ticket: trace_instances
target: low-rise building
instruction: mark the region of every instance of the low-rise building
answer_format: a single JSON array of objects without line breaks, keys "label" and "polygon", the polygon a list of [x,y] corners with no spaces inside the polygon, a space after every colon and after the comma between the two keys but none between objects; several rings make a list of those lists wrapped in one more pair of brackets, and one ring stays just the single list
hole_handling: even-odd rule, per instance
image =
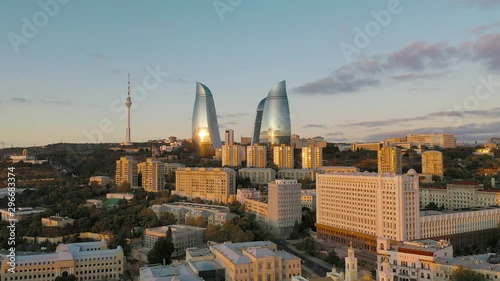
[{"label": "low-rise building", "polygon": [[323,167],[319,167],[316,171],[321,174],[338,173],[355,173],[360,172],[360,169],[356,167],[352,166],[321,166]]},{"label": "low-rise building", "polygon": [[420,200],[420,208],[423,208],[429,204],[434,203],[440,207],[442,206],[446,209],[455,209],[477,207],[500,206],[500,190],[489,189],[485,189],[483,184],[476,181],[466,180],[458,180],[460,181],[455,181],[449,184],[445,187],[440,186],[428,187],[421,187],[419,196]]},{"label": "low-rise building", "polygon": [[134,194],[128,193],[108,193],[107,195],[106,193],[106,198],[109,199],[123,199],[129,201],[133,199],[134,198]]},{"label": "low-rise building", "polygon": [[301,204],[302,208],[307,208],[314,211],[316,210],[316,191],[314,190],[302,190],[301,193]]},{"label": "low-rise building", "polygon": [[187,167],[183,164],[179,163],[164,163],[164,173],[167,177],[171,177],[176,171],[176,170],[180,168],[183,168]]},{"label": "low-rise building", "polygon": [[176,203],[161,204],[154,205],[150,207],[155,213],[159,219],[162,219],[166,213],[170,213],[174,215],[177,220],[177,224],[185,224],[188,219],[196,219],[199,217],[203,217],[203,218],[207,224],[222,225],[226,222],[238,217],[238,215],[230,212],[228,207],[216,205],[200,204],[191,203],[183,202],[178,202]]},{"label": "low-rise building", "polygon": [[243,178],[250,178],[251,183],[254,184],[266,184],[275,179],[276,179],[276,172],[274,169],[270,168],[243,168],[239,170],[239,176]]},{"label": "low-rise building", "polygon": [[198,247],[204,245],[204,237],[205,229],[200,227],[189,226],[183,225],[170,225],[168,226],[164,226],[146,229],[143,236],[143,247],[149,250],[151,250],[156,242],[160,237],[166,237],[167,232],[169,228],[172,230],[172,239],[174,246],[176,250],[173,255],[174,256],[178,255],[184,252],[187,248],[194,247]]},{"label": "low-rise building", "polygon": [[15,268],[14,272],[10,271],[9,258],[4,259],[2,263],[2,281],[7,280],[53,281],[57,277],[67,275],[75,275],[78,280],[121,280],[123,273],[125,260],[123,250],[120,245],[115,249],[109,249],[106,240],[98,242],[88,242],[64,244],[59,244],[55,253],[51,253],[20,255],[16,255]]},{"label": "low-rise building", "polygon": [[231,195],[236,194],[236,174],[235,170],[228,168],[179,168],[176,172],[176,188],[175,193],[180,196],[185,196],[190,199],[197,197],[206,200],[222,203],[228,203]]},{"label": "low-rise building", "polygon": [[66,225],[71,225],[74,223],[74,219],[71,219],[67,217],[53,216],[49,216],[51,217],[43,218],[42,217],[41,223],[42,221],[42,226],[53,227],[63,227]]},{"label": "low-rise building", "polygon": [[278,179],[286,179],[301,180],[308,179],[312,181],[315,181],[315,170],[311,169],[280,169],[282,170],[278,170]]},{"label": "low-rise building", "polygon": [[278,250],[276,244],[268,241],[258,241],[256,242],[234,243],[227,243],[211,245],[210,250],[221,265],[226,268],[225,277],[225,281],[250,280],[263,280],[286,281],[290,280],[295,276],[300,276],[302,272],[301,263],[301,259],[287,252]]},{"label": "low-rise building", "polygon": [[359,143],[353,142],[351,145],[351,150],[354,151],[360,150],[377,151],[383,147],[383,143],[381,142],[363,143]]},{"label": "low-rise building", "polygon": [[22,220],[28,217],[31,217],[37,214],[41,214],[47,210],[44,208],[38,207],[32,208],[34,207],[17,207],[19,208],[10,209],[12,208],[6,209],[0,209],[1,217],[3,221],[16,220]]},{"label": "low-rise building", "polygon": [[237,192],[236,200],[242,204],[243,205],[245,204],[245,200],[248,199],[259,200],[261,196],[261,192],[259,190],[252,188],[241,188],[243,189],[238,189]]},{"label": "low-rise building", "polygon": [[97,182],[97,184],[101,186],[105,186],[110,184],[112,183],[112,179],[110,177],[104,176],[91,176],[89,180],[89,184],[91,184],[93,182]]}]

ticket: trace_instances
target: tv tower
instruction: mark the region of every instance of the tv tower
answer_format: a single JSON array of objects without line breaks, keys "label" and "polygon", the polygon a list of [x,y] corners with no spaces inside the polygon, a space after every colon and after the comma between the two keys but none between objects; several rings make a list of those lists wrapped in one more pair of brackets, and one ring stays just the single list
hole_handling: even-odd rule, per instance
[{"label": "tv tower", "polygon": [[131,100],[130,91],[130,72],[128,75],[128,95],[125,104],[127,107],[128,112],[127,115],[127,119],[126,138],[126,145],[131,145],[131,138],[130,119],[130,108],[132,104]]}]

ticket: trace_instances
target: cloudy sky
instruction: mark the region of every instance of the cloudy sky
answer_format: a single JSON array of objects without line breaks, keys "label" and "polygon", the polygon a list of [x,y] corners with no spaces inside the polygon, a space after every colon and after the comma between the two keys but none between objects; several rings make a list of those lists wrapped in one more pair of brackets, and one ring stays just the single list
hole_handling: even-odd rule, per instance
[{"label": "cloudy sky", "polygon": [[205,83],[213,92],[221,130],[233,128],[236,136],[250,136],[257,104],[278,81],[286,80],[292,119],[292,131],[302,137],[324,136],[327,140],[340,142],[380,140],[388,136],[401,136],[415,132],[456,134],[459,141],[482,141],[491,136],[500,135],[500,0],[399,1],[259,1],[253,0],[153,1],[49,0],[27,1],[6,0],[0,2],[0,145],[11,146],[40,145],[57,142],[121,142],[125,137],[124,101],[127,90],[127,73],[131,72],[132,90],[132,141],[140,141],[171,136],[190,138],[196,80]]}]

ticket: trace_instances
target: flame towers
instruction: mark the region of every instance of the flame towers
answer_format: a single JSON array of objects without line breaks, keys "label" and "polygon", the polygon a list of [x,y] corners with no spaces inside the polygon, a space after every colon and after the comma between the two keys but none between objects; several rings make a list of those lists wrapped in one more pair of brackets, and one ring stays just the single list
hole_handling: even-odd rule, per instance
[{"label": "flame towers", "polygon": [[289,144],[291,140],[291,127],[289,107],[285,81],[281,81],[274,86],[270,91],[267,97],[260,102],[258,106],[257,111],[252,139],[252,144],[262,143],[263,144]]},{"label": "flame towers", "polygon": [[215,155],[215,150],[222,148],[217,117],[213,96],[209,88],[197,81],[195,102],[194,107],[192,121],[192,139],[198,154],[203,157]]}]

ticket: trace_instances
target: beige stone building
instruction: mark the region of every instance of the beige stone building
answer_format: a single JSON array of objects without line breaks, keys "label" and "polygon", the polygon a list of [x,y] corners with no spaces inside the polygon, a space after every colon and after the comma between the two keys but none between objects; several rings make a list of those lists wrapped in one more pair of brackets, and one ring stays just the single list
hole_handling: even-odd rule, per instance
[{"label": "beige stone building", "polygon": [[453,209],[479,207],[500,206],[500,190],[484,189],[484,185],[476,181],[458,180],[460,181],[455,181],[445,187],[438,186],[432,187],[422,187],[420,191],[420,207],[423,208],[433,201],[438,207],[442,206],[446,209]]},{"label": "beige stone building", "polygon": [[106,279],[111,281],[120,280],[123,274],[125,260],[123,250],[120,245],[115,249],[109,249],[106,240],[98,242],[88,242],[64,244],[59,244],[55,253],[47,253],[31,255],[17,255],[14,273],[10,271],[9,258],[4,259],[2,263],[2,281],[19,280],[42,281],[53,281],[56,277],[66,275],[75,275],[78,280],[101,280]]},{"label": "beige stone building", "polygon": [[278,178],[281,179],[287,179],[302,180],[307,178],[312,181],[315,181],[315,176],[316,172],[312,169],[280,169],[282,170],[278,170]]},{"label": "beige stone building", "polygon": [[436,147],[445,148],[452,148],[456,147],[456,139],[454,135],[450,134],[407,134],[407,142],[411,143],[411,144],[416,146],[420,145],[424,145],[430,148]]},{"label": "beige stone building", "polygon": [[246,155],[247,165],[245,165],[249,168],[266,168],[267,166],[267,147],[262,145],[255,144],[255,145],[246,147],[247,152]]},{"label": "beige stone building", "polygon": [[402,174],[402,158],[401,149],[394,147],[382,147],[378,152],[378,173],[387,173]]},{"label": "beige stone building", "polygon": [[234,243],[227,243],[211,245],[210,250],[213,254],[218,262],[226,268],[225,277],[226,281],[256,280],[269,281],[288,281],[296,276],[300,276],[302,272],[301,263],[301,259],[287,252],[278,250],[276,244],[268,241],[256,241],[258,242]]},{"label": "beige stone building", "polygon": [[382,148],[383,144],[382,142],[363,143],[357,143],[355,142],[351,144],[351,150],[354,151],[360,150],[377,151]]},{"label": "beige stone building", "polygon": [[198,197],[202,199],[215,202],[228,203],[230,195],[236,195],[236,174],[235,170],[228,168],[179,168],[176,172],[176,188],[175,193],[180,196],[185,196],[191,199]]},{"label": "beige stone building", "polygon": [[443,177],[444,173],[443,164],[443,156],[442,152],[434,150],[430,150],[422,153],[422,175],[429,175],[434,176],[432,175]]},{"label": "beige stone building", "polygon": [[151,158],[147,158],[146,162],[142,162],[138,164],[138,170],[142,177],[142,186],[146,192],[159,192],[163,191],[166,183],[165,178],[165,164],[160,161],[161,160]]},{"label": "beige stone building", "polygon": [[74,219],[71,219],[67,217],[53,216],[49,216],[51,217],[43,218],[41,219],[42,225],[42,226],[53,227],[63,227],[66,225],[71,225],[74,223]]},{"label": "beige stone building", "polygon": [[172,230],[172,240],[174,244],[175,249],[174,256],[182,254],[187,248],[194,247],[198,247],[204,245],[204,240],[205,228],[183,225],[170,225],[168,226],[164,226],[146,229],[143,235],[143,247],[149,250],[151,250],[158,239],[162,237],[166,237],[166,234],[169,228]]}]

